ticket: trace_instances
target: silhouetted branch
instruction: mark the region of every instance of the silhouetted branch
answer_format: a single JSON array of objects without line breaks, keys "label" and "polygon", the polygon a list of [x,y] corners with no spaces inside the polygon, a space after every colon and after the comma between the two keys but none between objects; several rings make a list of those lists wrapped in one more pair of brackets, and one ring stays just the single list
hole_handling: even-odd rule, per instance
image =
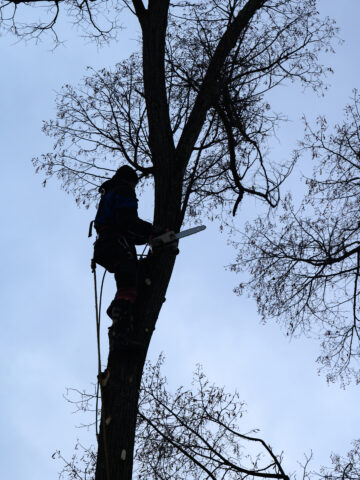
[{"label": "silhouetted branch", "polygon": [[[352,104],[345,108],[345,121],[335,127],[334,132],[328,135],[326,118],[318,118],[319,131],[314,131],[306,122],[306,136],[297,155],[310,151],[315,161],[314,176],[307,179],[308,191],[300,208],[296,211],[290,196],[286,198],[276,216],[258,219],[252,226],[248,226],[244,239],[239,246],[239,265],[248,267],[253,278],[247,286],[255,295],[263,318],[275,317],[285,324],[288,334],[317,332],[322,342],[323,353],[318,360],[328,373],[328,380],[333,381],[339,377],[344,384],[352,377],[360,382],[360,373],[357,365],[360,358],[359,293],[358,287],[360,243],[360,224],[356,219],[358,215],[358,200],[360,184],[360,140],[359,129],[360,125],[359,96],[355,90]],[[237,291],[242,291],[243,285]]]},{"label": "silhouetted branch", "polygon": [[[278,479],[289,480],[281,465],[281,457],[276,456],[268,444],[263,440],[247,433],[243,434],[238,430],[243,414],[244,404],[240,401],[237,393],[233,394],[227,393],[224,389],[210,384],[199,366],[194,373],[191,391],[180,387],[173,393],[168,390],[166,380],[161,374],[161,367],[164,360],[161,355],[155,365],[147,364],[145,370],[140,393],[136,442],[135,467],[137,478],[182,480],[186,478],[207,479]],[[93,472],[96,461],[95,454],[92,448],[87,449],[78,444],[77,453],[70,461],[66,461],[58,451],[55,455],[64,461],[63,477],[84,479],[84,472]],[[96,395],[73,389],[68,389],[67,400],[81,412],[93,411],[93,403]],[[250,443],[258,445],[259,449],[245,446]]]}]

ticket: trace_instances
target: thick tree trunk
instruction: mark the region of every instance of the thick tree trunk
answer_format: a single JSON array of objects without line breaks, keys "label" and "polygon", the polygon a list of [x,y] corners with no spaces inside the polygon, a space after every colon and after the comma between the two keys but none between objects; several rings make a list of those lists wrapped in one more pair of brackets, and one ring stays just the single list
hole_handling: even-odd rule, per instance
[{"label": "thick tree trunk", "polygon": [[175,255],[170,252],[165,252],[159,255],[151,257],[141,262],[139,269],[139,295],[135,310],[135,339],[146,344],[146,350],[125,350],[113,341],[113,328],[109,332],[109,342],[110,346],[107,369],[102,373],[102,410],[96,473],[95,480],[132,480],[133,460],[138,399],[142,373],[147,351],[159,312],[163,303],[175,260]]},{"label": "thick tree trunk", "polygon": [[[96,474],[95,480],[131,480],[132,474],[138,397],[146,354],[165,295],[170,279],[175,260],[174,253],[166,252],[150,257],[141,263],[139,270],[138,298],[135,307],[135,340],[147,344],[143,351],[124,351],[114,342],[112,336],[115,330],[110,330],[109,335],[110,348],[107,368],[103,375],[102,395],[103,401]],[[149,142],[155,168],[155,200],[154,223],[173,229],[180,229],[181,194],[182,176],[181,172],[175,172],[175,149],[173,141],[166,95],[164,61],[165,38],[169,0],[151,0],[146,11],[141,2],[137,0],[134,4],[143,30],[143,59],[144,83],[149,129]]]},{"label": "thick tree trunk", "polygon": [[[96,480],[131,480],[132,474],[138,397],[146,354],[165,295],[170,279],[175,260],[174,253],[166,251],[156,256],[150,257],[141,263],[139,274],[138,297],[135,308],[135,340],[146,344],[146,349],[142,351],[122,351],[113,340],[111,330],[109,338],[110,348],[107,368],[103,375],[102,394],[103,398],[102,415],[96,474]],[[164,63],[165,34],[167,24],[168,0],[152,0],[146,12],[141,7],[141,2],[134,2],[140,15],[143,34],[143,57],[144,83],[149,129],[149,141],[155,169],[155,201],[154,220],[155,224],[177,230],[180,226],[182,172],[175,172],[175,149],[172,136],[166,95]]]}]

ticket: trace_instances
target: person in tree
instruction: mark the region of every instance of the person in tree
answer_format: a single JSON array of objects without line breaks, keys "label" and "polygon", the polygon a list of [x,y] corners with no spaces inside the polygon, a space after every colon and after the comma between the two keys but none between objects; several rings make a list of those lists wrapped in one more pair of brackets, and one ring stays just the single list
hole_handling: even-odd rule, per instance
[{"label": "person in tree", "polygon": [[114,299],[108,308],[107,313],[114,322],[121,320],[124,326],[124,334],[128,334],[131,328],[131,311],[137,295],[137,255],[135,245],[144,245],[154,236],[161,234],[163,230],[154,226],[138,217],[138,201],[134,190],[139,179],[135,170],[128,166],[122,166],[116,171],[115,175],[100,186],[99,191],[102,195],[94,222],[94,225],[98,235],[94,247],[94,261],[115,275],[117,291]]}]

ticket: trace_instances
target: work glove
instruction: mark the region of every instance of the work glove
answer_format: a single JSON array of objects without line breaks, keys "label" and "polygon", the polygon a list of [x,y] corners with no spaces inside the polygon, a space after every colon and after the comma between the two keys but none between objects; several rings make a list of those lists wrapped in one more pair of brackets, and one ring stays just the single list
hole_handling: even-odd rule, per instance
[{"label": "work glove", "polygon": [[155,230],[153,237],[149,242],[152,253],[158,253],[168,251],[176,254],[179,253],[178,246],[178,240],[175,236],[174,232],[166,228],[160,227]]},{"label": "work glove", "polygon": [[162,227],[154,225],[153,224],[152,233],[150,239],[150,240],[159,236],[169,231],[169,229],[167,228]]}]

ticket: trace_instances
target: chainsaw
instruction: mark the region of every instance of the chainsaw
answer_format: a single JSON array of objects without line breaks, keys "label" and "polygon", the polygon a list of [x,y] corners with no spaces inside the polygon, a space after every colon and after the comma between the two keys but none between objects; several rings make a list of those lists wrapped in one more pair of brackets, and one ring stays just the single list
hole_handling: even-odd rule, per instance
[{"label": "chainsaw", "polygon": [[153,253],[157,252],[162,249],[169,247],[177,253],[178,253],[178,241],[182,238],[195,234],[207,228],[203,225],[202,225],[192,228],[176,233],[173,231],[169,231],[162,234],[152,239],[149,243],[151,250]]}]

